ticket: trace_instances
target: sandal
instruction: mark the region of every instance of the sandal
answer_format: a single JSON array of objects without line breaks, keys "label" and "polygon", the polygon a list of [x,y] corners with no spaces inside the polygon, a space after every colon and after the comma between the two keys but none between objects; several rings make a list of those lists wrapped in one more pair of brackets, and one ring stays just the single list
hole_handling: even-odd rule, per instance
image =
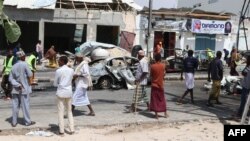
[{"label": "sandal", "polygon": [[95,116],[95,113],[92,112],[87,115],[89,116]]},{"label": "sandal", "polygon": [[62,137],[64,136],[64,133],[58,132],[58,135]]},{"label": "sandal", "polygon": [[26,126],[30,126],[36,124],[36,122],[32,121],[31,122],[31,123],[26,125]]},{"label": "sandal", "polygon": [[179,101],[177,101],[176,104],[178,105],[182,105],[183,103]]}]

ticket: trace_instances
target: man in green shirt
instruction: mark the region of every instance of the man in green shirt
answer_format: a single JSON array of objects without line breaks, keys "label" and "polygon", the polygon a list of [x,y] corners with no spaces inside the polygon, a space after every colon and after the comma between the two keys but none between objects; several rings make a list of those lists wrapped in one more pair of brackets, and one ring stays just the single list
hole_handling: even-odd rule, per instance
[{"label": "man in green shirt", "polygon": [[33,75],[32,76],[32,84],[35,83],[34,81],[36,69],[36,62],[38,54],[37,52],[33,52],[28,58],[27,62],[30,69],[31,70]]},{"label": "man in green shirt", "polygon": [[13,60],[14,58],[12,50],[8,50],[8,53],[5,59],[4,60],[2,74],[2,81],[1,86],[4,91],[6,96],[5,95],[5,100],[10,100],[11,98],[11,92],[12,88],[11,84],[8,79],[9,77],[9,75],[13,65],[14,65],[14,61]]}]

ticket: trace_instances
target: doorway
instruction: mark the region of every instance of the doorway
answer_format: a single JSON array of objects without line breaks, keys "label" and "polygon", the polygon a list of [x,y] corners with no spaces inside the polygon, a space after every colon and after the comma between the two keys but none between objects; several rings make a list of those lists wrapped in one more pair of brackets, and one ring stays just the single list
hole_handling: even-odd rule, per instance
[{"label": "doorway", "polygon": [[111,44],[118,45],[118,39],[119,31],[119,27],[117,26],[108,26],[98,25],[97,28],[97,36],[96,41],[98,42]]},{"label": "doorway", "polygon": [[45,32],[44,49],[45,54],[49,48],[53,45],[55,46],[56,53],[57,52],[64,53],[64,51],[67,51],[74,52],[74,38],[76,26],[75,24],[71,24],[53,23],[45,23]]},{"label": "doorway", "polygon": [[175,54],[175,49],[176,37],[176,33],[174,32],[164,32],[164,58],[171,56],[174,56]]},{"label": "doorway", "polygon": [[215,37],[216,39],[216,34],[196,34],[195,43],[195,50],[207,50],[205,49],[210,48],[211,50],[215,50],[215,46],[216,42]]},{"label": "doorway", "polygon": [[21,30],[21,35],[19,39],[18,40],[18,41],[21,45],[21,47],[25,52],[30,53],[34,51],[36,51],[36,44],[38,40],[39,27],[39,23],[37,22],[18,21],[17,22],[17,23],[19,26]]}]

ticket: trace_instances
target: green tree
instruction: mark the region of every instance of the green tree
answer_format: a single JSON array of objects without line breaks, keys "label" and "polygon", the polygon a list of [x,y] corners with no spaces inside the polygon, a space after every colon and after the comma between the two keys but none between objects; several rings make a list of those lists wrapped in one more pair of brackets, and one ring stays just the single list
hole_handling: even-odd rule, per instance
[{"label": "green tree", "polygon": [[4,5],[3,7],[3,2],[4,1],[0,0],[0,25],[3,26],[5,33],[6,39],[7,37],[8,42],[12,43],[16,42],[19,38],[21,34],[21,32],[20,28],[16,22],[12,20],[9,19],[7,15],[5,15],[5,13],[3,11]]}]

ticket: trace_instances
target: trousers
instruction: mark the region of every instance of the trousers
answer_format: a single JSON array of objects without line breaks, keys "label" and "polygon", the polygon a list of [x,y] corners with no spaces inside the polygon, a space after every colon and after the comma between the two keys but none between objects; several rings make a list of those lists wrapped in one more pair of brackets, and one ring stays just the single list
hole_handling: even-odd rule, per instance
[{"label": "trousers", "polygon": [[65,98],[57,97],[58,100],[57,101],[58,114],[59,124],[59,129],[60,133],[64,133],[64,106],[66,107],[67,115],[69,123],[69,128],[70,132],[74,132],[74,123],[72,111],[71,107],[72,101],[72,99],[70,98]]},{"label": "trousers", "polygon": [[27,125],[31,123],[30,116],[29,112],[30,102],[29,94],[12,94],[12,123],[13,125],[17,124],[18,112],[19,114],[20,107],[22,107],[22,110],[24,118],[24,124]]}]

